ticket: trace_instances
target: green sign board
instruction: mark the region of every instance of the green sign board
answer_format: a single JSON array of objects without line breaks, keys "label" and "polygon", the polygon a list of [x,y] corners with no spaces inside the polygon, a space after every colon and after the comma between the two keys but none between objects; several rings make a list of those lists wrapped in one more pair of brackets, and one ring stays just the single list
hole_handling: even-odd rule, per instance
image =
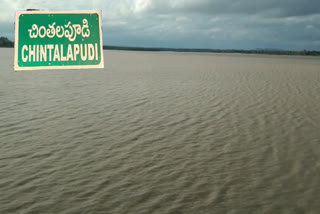
[{"label": "green sign board", "polygon": [[37,11],[24,11],[16,13],[15,32],[15,49],[14,70],[21,70],[50,69],[68,69],[91,68],[104,68],[103,49],[101,27],[101,16],[100,11]]}]

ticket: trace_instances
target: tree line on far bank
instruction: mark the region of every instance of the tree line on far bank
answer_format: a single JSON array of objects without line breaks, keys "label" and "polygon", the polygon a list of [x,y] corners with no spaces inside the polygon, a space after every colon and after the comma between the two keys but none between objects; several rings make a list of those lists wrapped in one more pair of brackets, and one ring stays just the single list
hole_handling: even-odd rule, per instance
[{"label": "tree line on far bank", "polygon": [[7,37],[0,37],[0,47],[14,47],[14,42],[10,41]]},{"label": "tree line on far bank", "polygon": [[295,51],[282,50],[262,49],[249,50],[233,49],[207,49],[185,48],[164,48],[142,47],[138,47],[116,46],[103,46],[103,49],[110,50],[119,50],[140,51],[151,51],[155,52],[159,51],[180,52],[192,52],[213,53],[233,53],[254,54],[262,54],[283,55],[299,55],[320,56],[320,51],[309,50]]},{"label": "tree line on far bank", "polygon": [[[263,49],[249,50],[226,49],[199,49],[177,48],[156,48],[136,47],[114,46],[103,46],[103,49],[114,50],[120,50],[141,51],[164,51],[185,52],[197,52],[218,53],[235,53],[256,54],[267,54],[288,55],[305,55],[320,56],[320,51],[312,51],[308,50],[298,51],[274,50]],[[7,37],[0,37],[0,47],[14,47],[14,42],[9,40]]]}]

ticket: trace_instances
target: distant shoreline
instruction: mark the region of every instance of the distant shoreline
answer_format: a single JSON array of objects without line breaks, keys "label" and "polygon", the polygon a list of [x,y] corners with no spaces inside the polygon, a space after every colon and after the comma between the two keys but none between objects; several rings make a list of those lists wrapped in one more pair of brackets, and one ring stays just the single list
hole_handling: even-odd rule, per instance
[{"label": "distant shoreline", "polygon": [[[258,54],[279,55],[285,55],[306,56],[320,56],[320,51],[313,51],[307,50],[299,51],[277,50],[262,49],[250,50],[228,49],[214,49],[182,48],[163,48],[141,47],[137,47],[115,46],[103,46],[104,51],[105,50],[110,50],[131,51],[139,51],[160,52],[184,52],[205,53],[230,53],[251,54]],[[0,45],[0,48],[12,48],[15,46],[13,45],[2,46]]]},{"label": "distant shoreline", "polygon": [[312,56],[320,56],[320,51],[312,51],[308,50],[298,51],[278,50],[262,49],[249,50],[231,49],[211,49],[189,48],[168,48],[138,47],[116,46],[103,46],[104,51],[105,50],[113,50],[134,51],[141,51],[162,52],[185,52],[206,53],[232,53],[253,54],[262,54],[283,55],[291,55]]}]

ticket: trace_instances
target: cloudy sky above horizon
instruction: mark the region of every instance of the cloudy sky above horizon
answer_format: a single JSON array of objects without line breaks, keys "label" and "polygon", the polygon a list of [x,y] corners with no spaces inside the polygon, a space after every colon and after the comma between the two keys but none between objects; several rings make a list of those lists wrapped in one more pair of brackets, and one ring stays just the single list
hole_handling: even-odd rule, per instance
[{"label": "cloudy sky above horizon", "polygon": [[97,9],[102,10],[102,24],[104,45],[159,47],[192,48],[252,49],[259,48],[266,48],[296,50],[320,50],[320,0],[240,0],[236,1],[230,0],[89,0],[58,0],[54,1],[34,0],[0,0],[0,36],[5,36],[14,39],[14,18],[16,10],[24,10],[28,8],[38,8],[42,10],[86,10]]}]

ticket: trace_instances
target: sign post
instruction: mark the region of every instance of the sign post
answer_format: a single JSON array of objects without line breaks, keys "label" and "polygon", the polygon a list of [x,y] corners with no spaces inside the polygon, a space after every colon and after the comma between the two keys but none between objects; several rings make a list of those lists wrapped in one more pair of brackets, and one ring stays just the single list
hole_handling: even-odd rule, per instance
[{"label": "sign post", "polygon": [[52,69],[69,69],[92,68],[104,68],[103,50],[101,26],[101,11],[24,11],[16,13],[15,30],[15,47],[14,70],[29,70]]}]

